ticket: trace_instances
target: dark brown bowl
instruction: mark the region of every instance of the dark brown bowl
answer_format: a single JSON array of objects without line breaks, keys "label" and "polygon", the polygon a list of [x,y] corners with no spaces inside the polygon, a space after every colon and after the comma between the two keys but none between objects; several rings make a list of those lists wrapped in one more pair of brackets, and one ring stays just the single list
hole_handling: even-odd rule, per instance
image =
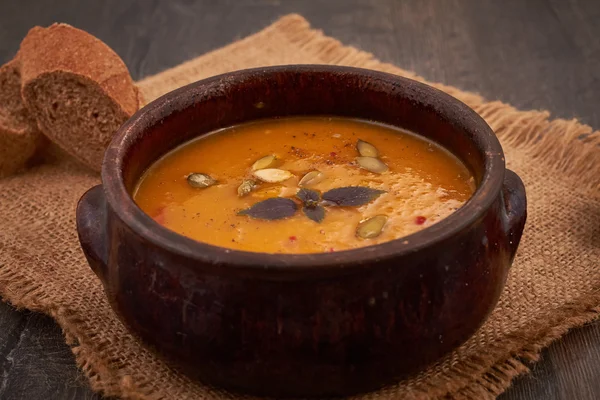
[{"label": "dark brown bowl", "polygon": [[[429,86],[398,76],[355,68],[310,65],[272,67],[235,72],[200,81],[169,93],[140,110],[119,130],[106,152],[102,172],[102,184],[85,193],[77,207],[77,225],[81,245],[93,270],[101,280],[113,309],[133,333],[184,370],[206,382],[231,389],[272,396],[308,396],[343,395],[375,389],[426,366],[464,342],[481,325],[497,302],[527,219],[525,190],[518,176],[505,169],[503,151],[491,128],[476,113],[459,101]],[[135,205],[130,194],[138,178],[153,161],[180,144],[207,132],[251,120],[296,115],[334,115],[373,120],[407,129],[434,140],[457,155],[471,169],[479,189],[465,205],[443,221],[407,237],[366,248],[325,254],[277,255],[236,251],[194,241],[160,226]]]}]

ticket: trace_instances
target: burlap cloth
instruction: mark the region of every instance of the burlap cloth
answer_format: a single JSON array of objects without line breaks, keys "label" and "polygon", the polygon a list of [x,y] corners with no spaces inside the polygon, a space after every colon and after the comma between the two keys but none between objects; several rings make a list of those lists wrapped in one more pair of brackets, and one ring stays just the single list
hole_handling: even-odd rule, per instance
[{"label": "burlap cloth", "polygon": [[[540,350],[572,328],[595,318],[600,310],[600,134],[575,121],[549,120],[546,111],[520,111],[500,102],[488,102],[477,95],[444,85],[434,85],[465,102],[485,118],[497,134],[505,150],[508,167],[517,172],[525,182],[529,204],[529,217],[524,236],[505,290],[496,309],[482,328],[458,350],[417,376],[381,391],[361,397],[392,399],[455,398],[485,399],[495,397],[507,388],[514,377],[527,371],[530,363],[538,358]],[[145,399],[234,398],[229,395],[183,377],[142,347],[125,329],[110,309],[99,281],[89,269],[78,243],[74,219],[76,202],[88,188],[100,182],[98,176],[69,161],[54,157],[44,164],[0,182],[0,295],[16,306],[49,314],[60,324],[81,368],[87,376],[93,389],[109,395]],[[378,61],[370,54],[348,47],[311,29],[302,16],[290,15],[254,35],[139,82],[146,99],[151,100],[182,85],[223,72],[264,65],[310,63],[340,64],[381,70],[424,81],[414,74]]]}]

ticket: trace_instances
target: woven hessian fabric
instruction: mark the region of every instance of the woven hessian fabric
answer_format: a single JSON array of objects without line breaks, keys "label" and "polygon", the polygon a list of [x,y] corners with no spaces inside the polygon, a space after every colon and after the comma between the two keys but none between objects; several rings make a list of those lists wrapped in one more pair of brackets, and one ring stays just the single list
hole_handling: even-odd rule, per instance
[{"label": "woven hessian fabric", "polygon": [[[432,84],[464,102],[480,114],[495,131],[503,146],[508,167],[520,175],[526,186],[529,205],[529,217],[520,247],[498,306],[482,328],[460,348],[418,375],[380,391],[359,397],[378,399],[494,398],[508,387],[513,377],[528,371],[528,366],[538,358],[541,349],[570,329],[594,319],[600,309],[600,133],[576,121],[550,120],[547,111],[521,111],[500,102],[490,102],[475,94],[440,84]],[[110,396],[138,399],[231,399],[235,396],[190,380],[174,370],[138,343],[126,330],[109,307],[100,282],[89,268],[79,245],[75,225],[75,205],[86,190],[100,182],[99,176],[62,156],[48,157],[45,163],[0,181],[0,295],[16,306],[52,315],[60,325],[80,367],[88,378],[93,389]],[[336,64],[375,69],[424,81],[413,73],[379,62],[370,54],[345,46],[315,30],[300,16],[289,15],[254,35],[138,82],[146,99],[151,100],[182,85],[220,73],[252,67],[283,64]]]}]

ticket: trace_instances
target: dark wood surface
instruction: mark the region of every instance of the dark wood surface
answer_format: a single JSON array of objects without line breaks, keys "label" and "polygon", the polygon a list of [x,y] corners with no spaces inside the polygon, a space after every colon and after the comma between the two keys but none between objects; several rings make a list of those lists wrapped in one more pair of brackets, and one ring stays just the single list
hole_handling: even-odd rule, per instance
[{"label": "dark wood surface", "polygon": [[[331,0],[327,1],[289,0],[206,1],[110,0],[93,2],[74,0],[17,1],[0,0],[0,63],[10,60],[29,27],[60,21],[87,30],[109,44],[125,60],[135,79],[154,73],[259,30],[281,15],[291,12],[301,13],[316,27],[344,42],[374,53],[378,58],[415,71],[427,78],[478,92],[490,99],[500,99],[523,109],[549,109],[555,117],[575,118],[600,129],[600,0],[413,0]],[[19,310],[0,302],[0,399],[98,399],[77,368],[60,330],[49,317]],[[594,323],[572,332],[543,352],[541,361],[534,366],[532,375],[517,379],[501,400],[599,399],[600,392],[600,323]]]}]

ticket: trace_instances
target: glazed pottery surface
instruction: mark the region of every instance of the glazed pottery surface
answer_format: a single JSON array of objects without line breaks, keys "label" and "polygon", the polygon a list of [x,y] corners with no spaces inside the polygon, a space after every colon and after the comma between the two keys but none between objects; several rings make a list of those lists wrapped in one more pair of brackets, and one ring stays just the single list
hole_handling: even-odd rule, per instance
[{"label": "glazed pottery surface", "polygon": [[[141,340],[188,373],[204,382],[250,393],[283,397],[343,395],[374,389],[421,369],[463,343],[486,319],[499,298],[522,233],[526,217],[525,189],[517,175],[505,169],[502,148],[490,128],[476,113],[457,100],[429,86],[394,75],[346,67],[309,65],[272,67],[234,72],[197,82],[163,96],[140,110],[119,130],[106,152],[102,173],[102,185],[88,191],[78,203],[77,222],[81,245],[91,266],[101,280],[112,307],[129,329]],[[471,170],[479,187],[471,199],[450,217],[413,235],[379,245],[335,253],[282,255],[242,252],[196,242],[160,226],[138,208],[130,197],[137,180],[153,161],[184,142],[217,129],[252,120],[296,115],[333,115],[372,120],[407,129],[439,143],[460,158]]]}]

